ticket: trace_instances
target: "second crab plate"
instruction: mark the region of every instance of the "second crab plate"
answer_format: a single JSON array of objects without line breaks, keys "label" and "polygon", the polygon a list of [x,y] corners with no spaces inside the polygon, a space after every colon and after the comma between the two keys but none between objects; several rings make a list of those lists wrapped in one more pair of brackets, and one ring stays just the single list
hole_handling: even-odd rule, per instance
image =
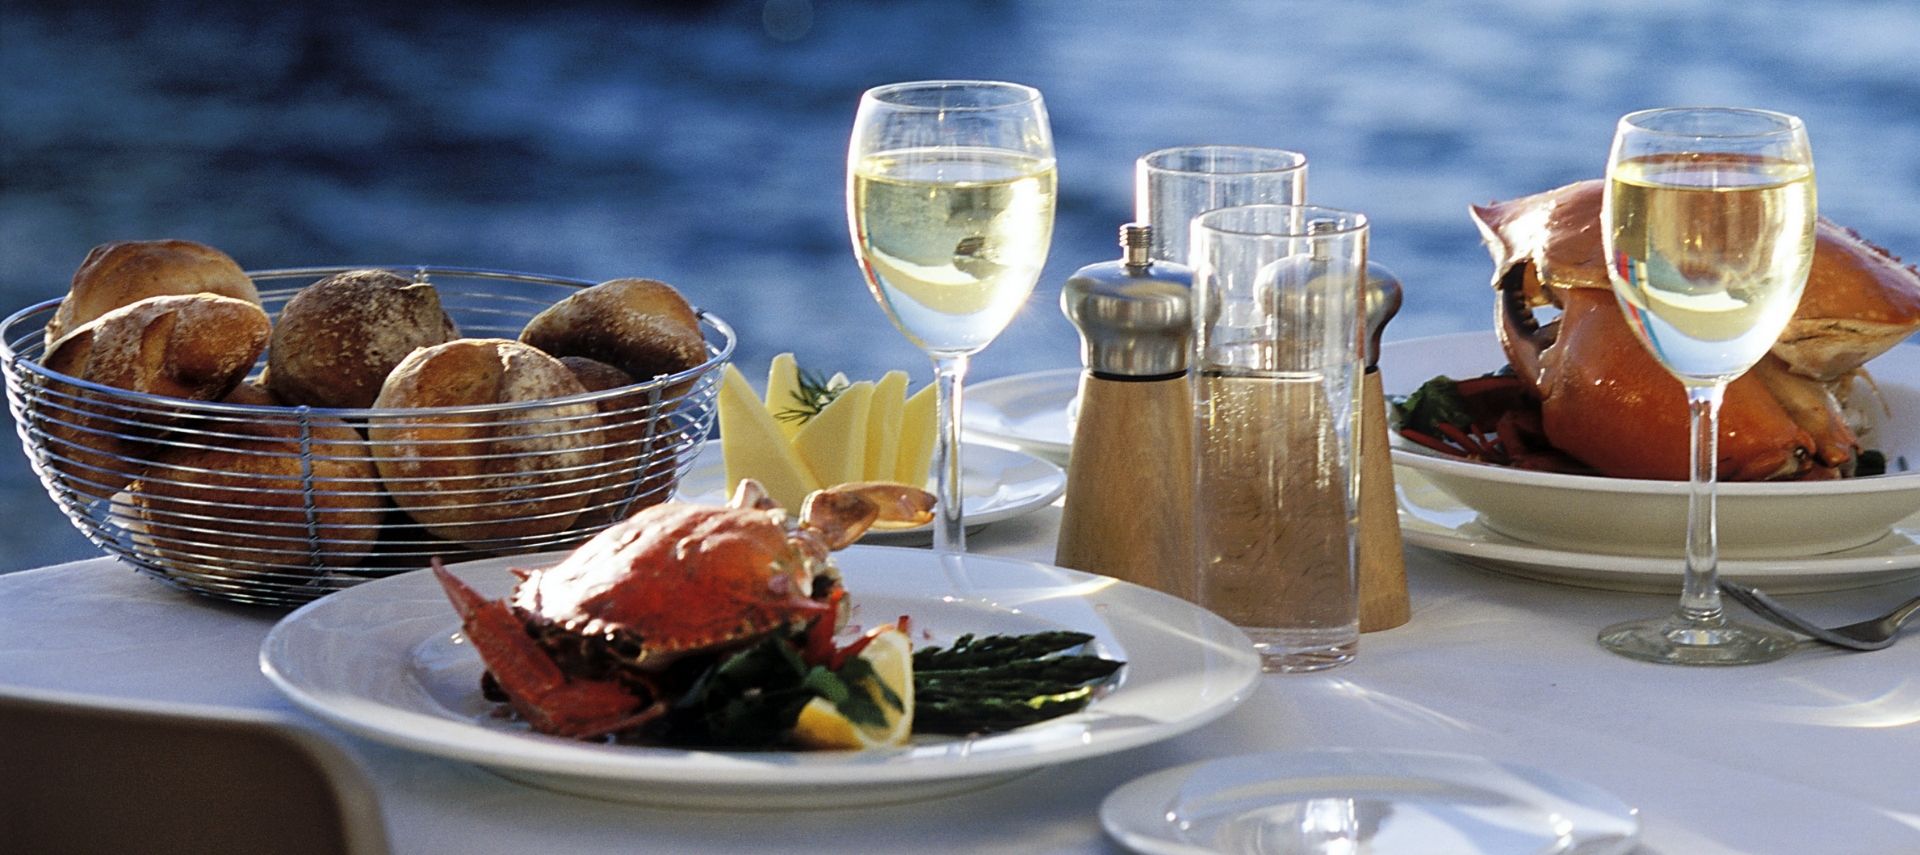
[{"label": "second crab plate", "polygon": [[[1864,445],[1886,453],[1889,474],[1826,481],[1726,482],[1718,485],[1721,554],[1728,559],[1802,558],[1861,547],[1887,537],[1893,525],[1920,511],[1920,346],[1902,345],[1866,364],[1889,409]],[[1475,462],[1431,451],[1395,436],[1393,454],[1397,466],[1410,468],[1478,514],[1482,525],[1505,537],[1559,550],[1609,555],[1672,557],[1682,554],[1687,482],[1540,472]],[[1493,331],[1454,334],[1386,343],[1381,360],[1382,384],[1389,397],[1407,395],[1437,374],[1463,379],[1495,371],[1507,362]],[[1623,431],[1616,440],[1630,446],[1635,437]]]}]

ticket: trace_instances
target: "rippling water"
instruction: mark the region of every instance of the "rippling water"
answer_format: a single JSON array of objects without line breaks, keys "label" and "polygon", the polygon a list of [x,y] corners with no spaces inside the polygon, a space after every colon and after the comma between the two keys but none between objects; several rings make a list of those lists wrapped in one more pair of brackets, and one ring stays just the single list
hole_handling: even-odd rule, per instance
[{"label": "rippling water", "polygon": [[[880,82],[931,77],[999,77],[1037,85],[1047,95],[1057,140],[1062,194],[1052,258],[1030,307],[974,365],[977,379],[1077,363],[1077,337],[1057,310],[1058,284],[1077,266],[1115,256],[1114,231],[1131,216],[1132,159],[1153,148],[1196,141],[1277,145],[1309,154],[1311,199],[1371,215],[1374,256],[1405,279],[1408,299],[1390,340],[1490,326],[1489,266],[1465,207],[1600,174],[1616,116],[1641,107],[1695,102],[1762,106],[1803,115],[1814,137],[1822,211],[1913,261],[1920,244],[1920,5],[1855,0],[1471,0],[1455,3],[906,2],[838,0],[656,5],[644,12],[606,1],[531,14],[500,4],[429,3],[355,15],[339,4],[113,5],[111,12],[0,0],[0,291],[8,308],[58,296],[90,245],[122,238],[185,237],[220,246],[250,268],[419,262],[527,270],[596,279],[635,274],[665,279],[736,325],[749,377],[783,349],[818,367],[908,367],[920,383],[931,373],[867,296],[850,256],[842,204],[845,139],[859,92]],[[17,450],[0,459],[1,570],[93,554],[47,501]]]}]

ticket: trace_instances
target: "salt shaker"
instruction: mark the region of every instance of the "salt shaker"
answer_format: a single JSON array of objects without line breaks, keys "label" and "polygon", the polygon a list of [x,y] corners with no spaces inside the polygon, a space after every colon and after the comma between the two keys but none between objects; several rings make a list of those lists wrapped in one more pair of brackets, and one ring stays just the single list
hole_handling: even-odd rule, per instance
[{"label": "salt shaker", "polygon": [[1083,367],[1064,506],[1055,561],[1063,566],[1102,574],[1190,597],[1188,571],[1191,563],[1191,408],[1188,378],[1188,345],[1191,333],[1191,271],[1179,265],[1150,259],[1151,228],[1134,222],[1121,228],[1122,259],[1081,267],[1062,288],[1061,309],[1081,332]]}]

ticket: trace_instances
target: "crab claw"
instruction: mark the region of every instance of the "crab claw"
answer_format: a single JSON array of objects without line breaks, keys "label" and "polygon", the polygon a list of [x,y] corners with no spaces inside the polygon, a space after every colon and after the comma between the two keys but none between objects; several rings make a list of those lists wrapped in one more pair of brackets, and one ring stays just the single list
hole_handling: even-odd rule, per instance
[{"label": "crab claw", "polygon": [[779,507],[762,484],[753,478],[743,478],[738,483],[733,494],[727,503],[728,507],[744,509],[771,510]]},{"label": "crab claw", "polygon": [[538,732],[576,738],[593,738],[638,726],[664,713],[665,705],[649,704],[617,683],[570,678],[528,634],[524,622],[502,601],[488,600],[449,571],[435,557],[431,568],[462,621],[462,628],[513,709]]},{"label": "crab claw", "polygon": [[900,483],[873,481],[849,483],[812,493],[806,499],[800,514],[801,525],[816,532],[829,550],[839,550],[854,542],[876,523],[881,522],[921,525],[932,521],[936,498],[926,491]]}]

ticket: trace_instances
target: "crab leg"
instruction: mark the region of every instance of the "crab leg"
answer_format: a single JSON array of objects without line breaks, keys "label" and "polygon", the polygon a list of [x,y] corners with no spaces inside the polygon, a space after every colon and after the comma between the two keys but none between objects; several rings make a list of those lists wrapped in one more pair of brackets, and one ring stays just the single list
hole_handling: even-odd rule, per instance
[{"label": "crab leg", "polygon": [[617,683],[569,678],[526,631],[524,624],[503,601],[485,599],[435,559],[432,564],[433,572],[462,620],[463,630],[514,709],[538,732],[577,738],[592,738],[637,726],[665,712],[663,704],[650,705]]}]

